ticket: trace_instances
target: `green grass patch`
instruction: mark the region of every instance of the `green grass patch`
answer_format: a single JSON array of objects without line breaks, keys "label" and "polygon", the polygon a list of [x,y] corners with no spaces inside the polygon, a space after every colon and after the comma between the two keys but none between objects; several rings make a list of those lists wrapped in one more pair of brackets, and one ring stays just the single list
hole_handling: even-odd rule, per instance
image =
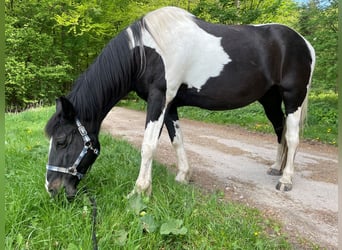
[{"label": "green grass patch", "polygon": [[308,138],[326,143],[337,146],[338,130],[338,94],[330,91],[328,92],[318,93],[314,93],[310,94],[309,105],[308,117],[307,124],[304,135]]},{"label": "green grass patch", "polygon": [[[338,97],[337,93],[331,92],[326,92],[320,93],[311,91],[309,98],[309,102],[308,115],[304,130],[303,137],[309,140],[317,141],[337,146],[337,137],[338,133],[337,124]],[[209,123],[237,125],[248,129],[248,130],[266,133],[274,133],[272,125],[267,118],[261,105],[257,102],[245,107],[233,110],[223,111],[214,111],[206,110],[195,107],[183,107],[179,108],[179,116],[186,118]],[[131,94],[129,99],[121,101],[119,105],[137,110],[146,110],[146,103],[133,94]]]},{"label": "green grass patch", "polygon": [[45,176],[45,164],[47,160],[48,142],[43,131],[46,122],[55,108],[40,108],[18,114],[6,114],[6,126],[5,145],[6,149],[5,184],[6,234],[5,245],[7,249],[92,249],[92,206],[89,200],[89,195],[94,196],[96,200],[98,213],[96,228],[99,249],[291,249],[291,245],[287,242],[279,224],[263,216],[258,210],[230,202],[224,202],[220,193],[205,195],[194,186],[178,184],[174,180],[174,176],[167,171],[165,167],[155,162],[153,173],[153,194],[151,198],[141,198],[137,196],[127,200],[126,196],[132,189],[139,170],[140,160],[140,153],[126,142],[114,139],[107,135],[100,135],[102,147],[101,155],[86,178],[82,181],[79,188],[86,186],[89,194],[80,192],[73,203],[69,203],[62,192],[56,199],[50,199],[44,188]]}]

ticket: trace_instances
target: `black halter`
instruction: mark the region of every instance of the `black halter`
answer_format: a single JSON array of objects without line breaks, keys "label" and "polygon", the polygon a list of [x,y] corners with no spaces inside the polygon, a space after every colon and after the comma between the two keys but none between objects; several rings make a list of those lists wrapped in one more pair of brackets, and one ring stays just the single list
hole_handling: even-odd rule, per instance
[{"label": "black halter", "polygon": [[67,168],[58,166],[54,166],[49,164],[46,165],[47,170],[64,173],[73,175],[78,177],[79,180],[83,178],[84,174],[81,173],[77,171],[77,167],[88,152],[89,148],[95,155],[99,156],[99,151],[98,149],[93,147],[90,137],[88,135],[87,131],[80,121],[76,118],[75,120],[78,128],[78,130],[82,137],[84,144],[84,146],[80,154],[72,166]]}]

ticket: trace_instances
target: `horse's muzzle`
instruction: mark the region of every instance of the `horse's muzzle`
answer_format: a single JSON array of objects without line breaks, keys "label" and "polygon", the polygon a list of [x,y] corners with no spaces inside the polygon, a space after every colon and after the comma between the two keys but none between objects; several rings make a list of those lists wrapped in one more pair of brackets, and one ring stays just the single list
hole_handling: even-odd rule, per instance
[{"label": "horse's muzzle", "polygon": [[50,197],[54,198],[60,191],[64,186],[66,194],[68,200],[71,201],[76,195],[77,191],[76,182],[74,186],[74,184],[67,184],[61,180],[57,179],[51,182],[46,181],[45,187],[47,192],[49,193]]}]

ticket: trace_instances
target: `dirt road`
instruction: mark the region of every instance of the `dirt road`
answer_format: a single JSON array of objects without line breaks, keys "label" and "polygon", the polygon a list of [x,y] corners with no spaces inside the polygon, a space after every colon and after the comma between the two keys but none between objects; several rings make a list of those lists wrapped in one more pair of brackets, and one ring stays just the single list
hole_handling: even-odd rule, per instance
[{"label": "dirt road", "polygon": [[[262,210],[265,214],[281,221],[294,242],[306,239],[328,249],[337,249],[337,238],[338,234],[337,225],[338,200],[337,175],[338,156],[336,147],[306,142],[301,142],[296,158],[293,190],[287,193],[276,191],[275,186],[279,178],[265,174],[268,168],[273,163],[276,153],[276,141],[275,136],[249,132],[241,128],[230,126],[215,125],[181,119],[180,123],[184,137],[185,148],[187,152],[189,163],[193,169],[192,182],[208,190],[223,190],[227,199],[239,201]],[[102,130],[111,133],[113,136],[126,139],[139,149],[141,145],[144,131],[145,116],[143,112],[132,111],[123,108],[115,107],[107,116],[102,125]],[[155,158],[160,162],[166,164],[171,169],[175,169],[176,157],[168,137],[166,129],[164,128]]]}]

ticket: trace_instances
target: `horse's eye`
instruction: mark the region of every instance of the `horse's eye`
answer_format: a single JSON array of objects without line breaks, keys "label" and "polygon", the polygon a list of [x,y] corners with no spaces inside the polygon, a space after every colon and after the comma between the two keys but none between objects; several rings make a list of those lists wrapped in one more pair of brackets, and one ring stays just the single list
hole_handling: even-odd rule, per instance
[{"label": "horse's eye", "polygon": [[65,136],[63,137],[61,137],[56,139],[56,143],[55,143],[57,148],[63,148],[67,146],[67,137]]}]

